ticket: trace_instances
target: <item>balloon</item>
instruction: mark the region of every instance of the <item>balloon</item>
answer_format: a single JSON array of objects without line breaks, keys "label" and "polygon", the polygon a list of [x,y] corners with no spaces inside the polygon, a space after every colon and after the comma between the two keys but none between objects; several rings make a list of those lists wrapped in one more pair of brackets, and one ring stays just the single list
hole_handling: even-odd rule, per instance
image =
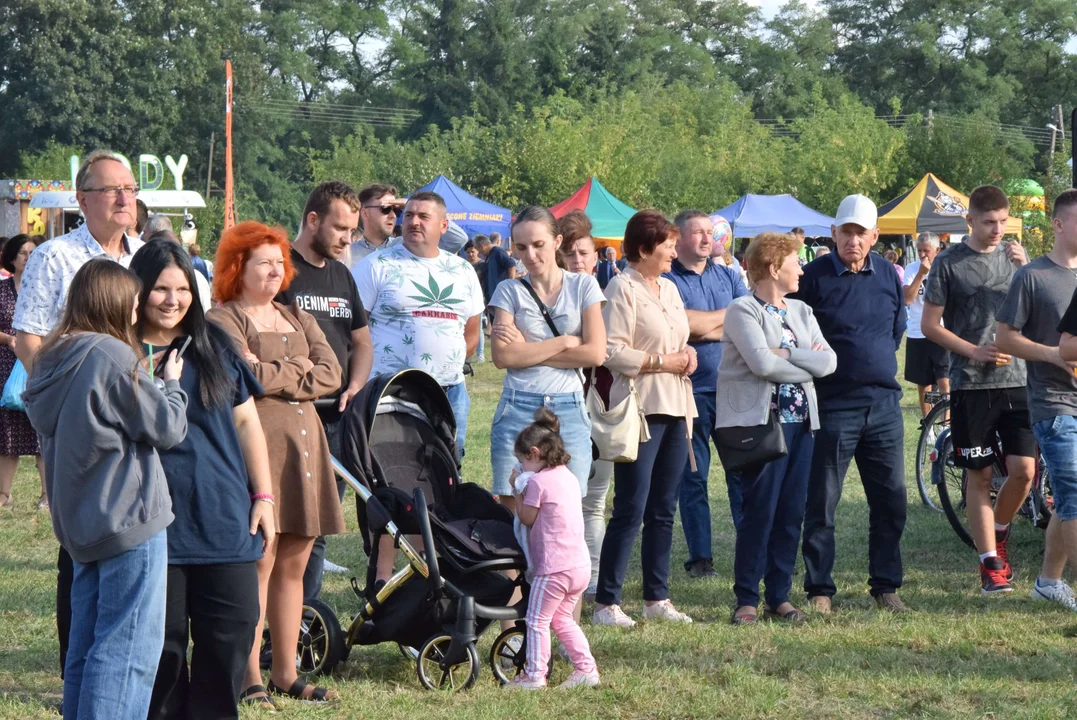
[{"label": "balloon", "polygon": [[721,254],[729,250],[733,239],[733,234],[732,229],[729,223],[725,218],[716,215],[711,217],[713,224],[712,237],[714,244],[714,253]]}]

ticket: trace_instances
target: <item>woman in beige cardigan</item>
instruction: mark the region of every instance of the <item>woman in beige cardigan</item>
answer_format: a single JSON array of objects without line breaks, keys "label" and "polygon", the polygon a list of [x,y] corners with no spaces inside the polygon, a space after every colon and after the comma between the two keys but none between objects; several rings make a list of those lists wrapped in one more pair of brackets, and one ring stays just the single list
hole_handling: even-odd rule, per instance
[{"label": "woman in beige cardigan", "polygon": [[635,462],[615,465],[613,513],[603,540],[593,623],[631,628],[635,623],[620,607],[622,586],[636,536],[642,524],[643,616],[648,619],[691,623],[691,618],[675,609],[670,601],[668,587],[673,521],[678,501],[680,481],[690,453],[690,434],[696,411],[689,375],[696,369],[695,350],[687,346],[689,327],[683,303],[673,282],[660,276],[670,270],[679,230],[656,211],[642,211],[631,218],[626,227],[623,248],[630,267],[608,283],[603,314],[607,330],[607,358],[605,365],[614,376],[609,401],[612,406],[622,402],[634,384],[648,424]]}]

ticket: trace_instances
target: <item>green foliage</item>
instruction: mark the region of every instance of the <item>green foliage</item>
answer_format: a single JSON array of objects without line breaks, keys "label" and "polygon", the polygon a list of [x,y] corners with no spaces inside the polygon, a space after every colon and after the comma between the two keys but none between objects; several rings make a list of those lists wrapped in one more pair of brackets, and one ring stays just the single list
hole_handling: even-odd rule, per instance
[{"label": "green foliage", "polygon": [[63,144],[51,138],[41,151],[22,153],[19,158],[19,164],[14,174],[16,178],[47,180],[71,180],[70,159],[73,154],[82,157],[84,153],[83,149],[77,146]]},{"label": "green foliage", "polygon": [[[792,0],[767,22],[749,0],[335,0],[313,3],[295,0],[8,0],[0,5],[0,148],[0,177],[30,167],[66,179],[65,147],[189,156],[188,176],[206,177],[211,134],[215,134],[212,183],[216,194],[223,184],[223,56],[231,57],[235,73],[234,158],[237,215],[296,226],[305,195],[314,181],[336,176],[358,185],[380,180],[410,191],[442,171],[471,191],[507,206],[559,201],[593,173],[627,203],[671,212],[689,205],[711,210],[746,192],[790,192],[825,211],[844,193],[858,191],[888,200],[929,170],[958,188],[1016,177],[1044,177],[1049,159],[1005,123],[1043,128],[1054,105],[1077,106],[1077,4],[1069,0],[824,0],[816,6]],[[380,108],[410,108],[419,116],[406,125],[357,125],[357,109],[375,113]],[[883,124],[872,115],[900,113],[903,118]],[[936,119],[929,129],[922,120],[931,110]]]}]

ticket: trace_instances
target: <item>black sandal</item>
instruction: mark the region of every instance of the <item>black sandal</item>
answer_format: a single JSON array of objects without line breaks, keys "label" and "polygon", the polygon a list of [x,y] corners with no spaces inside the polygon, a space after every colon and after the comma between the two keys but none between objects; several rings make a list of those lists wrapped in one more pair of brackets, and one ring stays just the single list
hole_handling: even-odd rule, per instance
[{"label": "black sandal", "polygon": [[[242,692],[239,698],[241,703],[250,706],[259,706],[264,710],[274,711],[277,707],[265,687],[261,685],[252,685]],[[260,693],[261,697],[255,697]]]},{"label": "black sandal", "polygon": [[799,625],[807,622],[809,618],[807,614],[800,610],[794,607],[790,610],[784,613],[779,613],[774,609],[772,609],[768,606],[764,606],[763,618],[766,620],[775,620],[787,623],[793,625]]},{"label": "black sandal", "polygon": [[298,678],[287,690],[284,690],[271,681],[268,684],[268,692],[298,700],[302,702],[315,703],[322,703],[335,702],[338,698],[327,698],[328,689],[316,686],[309,697],[303,695],[303,691],[310,685],[302,679]]},{"label": "black sandal", "polygon": [[756,623],[758,619],[758,611],[738,615],[736,611],[741,608],[737,607],[731,616],[730,621],[731,625],[751,625]]}]

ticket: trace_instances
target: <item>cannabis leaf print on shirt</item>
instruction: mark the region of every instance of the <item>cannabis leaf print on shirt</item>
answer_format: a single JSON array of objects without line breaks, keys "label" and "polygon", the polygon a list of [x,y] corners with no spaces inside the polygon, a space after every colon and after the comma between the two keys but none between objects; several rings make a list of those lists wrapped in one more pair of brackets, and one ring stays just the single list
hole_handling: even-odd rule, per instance
[{"label": "cannabis leaf print on shirt", "polygon": [[372,375],[409,368],[418,368],[430,373],[445,387],[463,381],[462,369],[466,354],[465,328],[469,320],[482,313],[483,300],[476,273],[462,258],[443,252],[436,258],[417,257],[401,244],[375,253],[362,260],[353,271],[364,305],[370,309],[369,322],[375,352]]},{"label": "cannabis leaf print on shirt", "polygon": [[419,307],[431,307],[439,305],[447,308],[464,302],[464,298],[455,298],[451,296],[455,284],[449,284],[446,288],[441,289],[432,274],[428,273],[428,285],[424,287],[413,280],[412,285],[419,291],[420,296],[409,295],[410,298],[424,304]]}]

